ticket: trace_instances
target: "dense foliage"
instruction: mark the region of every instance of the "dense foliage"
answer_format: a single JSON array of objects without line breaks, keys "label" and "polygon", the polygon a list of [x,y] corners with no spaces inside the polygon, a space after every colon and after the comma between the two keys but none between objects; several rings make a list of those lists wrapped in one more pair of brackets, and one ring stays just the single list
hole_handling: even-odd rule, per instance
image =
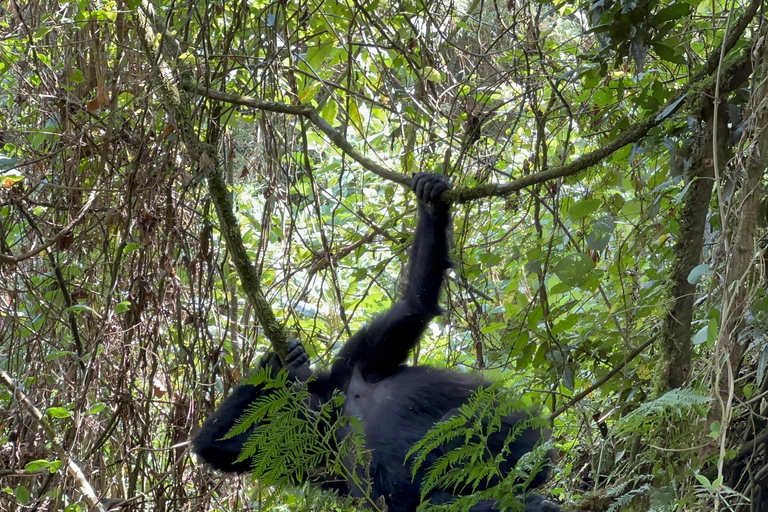
[{"label": "dense foliage", "polygon": [[448,1],[162,2],[11,0],[0,7],[0,485],[0,510],[85,510],[99,502],[142,510],[223,510],[339,508],[329,496],[274,483],[280,479],[224,479],[192,461],[186,441],[213,406],[270,349],[284,350],[285,332],[301,339],[318,365],[328,364],[345,339],[398,295],[415,217],[415,202],[405,186],[414,171],[442,172],[453,179],[455,258],[441,316],[413,357],[415,362],[482,371],[525,404],[538,406],[551,425],[560,458],[548,491],[575,510],[766,510],[767,434],[763,402],[768,389],[768,302],[764,269],[768,42],[763,1]]}]

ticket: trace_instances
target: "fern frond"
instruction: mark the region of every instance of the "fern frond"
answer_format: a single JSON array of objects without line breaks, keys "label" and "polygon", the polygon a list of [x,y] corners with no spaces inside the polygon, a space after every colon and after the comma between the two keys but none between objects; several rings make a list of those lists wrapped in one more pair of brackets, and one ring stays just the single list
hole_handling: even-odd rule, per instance
[{"label": "fern frond", "polygon": [[614,433],[619,435],[639,429],[645,425],[656,421],[664,414],[673,414],[679,417],[692,410],[705,405],[713,399],[690,389],[677,388],[669,391],[660,397],[654,400],[641,405],[617,422]]}]

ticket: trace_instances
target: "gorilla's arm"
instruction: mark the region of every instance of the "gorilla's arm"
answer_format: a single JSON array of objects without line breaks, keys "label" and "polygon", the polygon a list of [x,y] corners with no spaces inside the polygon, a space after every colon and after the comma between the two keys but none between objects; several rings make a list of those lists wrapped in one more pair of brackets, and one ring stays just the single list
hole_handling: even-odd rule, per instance
[{"label": "gorilla's arm", "polygon": [[[250,404],[258,399],[263,392],[261,388],[248,384],[244,384],[237,387],[204,423],[192,442],[194,452],[216,469],[228,472],[248,472],[251,468],[251,460],[236,462],[240,455],[243,446],[253,429],[228,439],[222,439],[230,430],[247,409]],[[285,368],[289,374],[289,379],[303,382],[311,376],[308,357],[301,344],[296,340],[291,340],[288,345]],[[282,366],[276,354],[272,353],[262,360],[260,367],[268,367],[275,376]]]},{"label": "gorilla's arm", "polygon": [[409,279],[403,302],[409,303],[413,308],[430,315],[430,320],[442,312],[438,304],[440,290],[445,272],[451,265],[448,255],[448,233],[451,217],[449,211],[449,204],[441,199],[441,193],[451,188],[445,177],[439,175],[420,173],[413,177],[412,187],[419,201],[419,218],[410,257]]},{"label": "gorilla's arm", "polygon": [[241,473],[248,472],[251,468],[251,460],[237,462],[244,444],[248,438],[248,431],[228,439],[222,439],[230,430],[237,419],[241,417],[250,404],[258,399],[260,391],[257,387],[250,385],[239,385],[204,423],[201,429],[192,441],[193,451],[206,462],[216,469],[223,471]]},{"label": "gorilla's arm", "polygon": [[384,314],[374,319],[371,324],[357,333],[345,344],[332,368],[329,378],[332,386],[343,389],[355,367],[368,381],[378,381],[392,374],[406,359],[410,350],[416,345],[429,322],[442,311],[438,303],[444,273],[450,266],[448,255],[448,230],[450,223],[449,204],[441,200],[441,193],[451,188],[446,178],[435,174],[421,173],[413,176],[412,187],[419,201],[419,217],[410,259],[410,266],[405,296]]},{"label": "gorilla's arm", "polygon": [[[356,367],[367,380],[376,381],[392,374],[406,359],[409,351],[415,346],[429,321],[440,313],[438,300],[444,272],[449,267],[447,231],[450,223],[449,205],[440,199],[441,193],[451,188],[446,179],[438,175],[422,173],[413,177],[412,187],[419,201],[419,218],[410,259],[409,279],[404,298],[349,340],[342,349],[330,372],[319,373],[308,385],[314,404],[327,400],[335,390],[345,390]],[[250,469],[250,461],[235,463],[250,432],[245,432],[231,439],[222,440],[250,404],[259,398],[262,390],[250,385],[242,385],[237,388],[206,421],[193,442],[194,451],[215,468],[226,471],[245,472]],[[289,345],[289,353],[286,359],[286,368],[293,380],[305,381],[312,375],[307,356],[299,342],[293,340]],[[272,354],[261,364],[277,370],[281,367],[276,355]]]}]

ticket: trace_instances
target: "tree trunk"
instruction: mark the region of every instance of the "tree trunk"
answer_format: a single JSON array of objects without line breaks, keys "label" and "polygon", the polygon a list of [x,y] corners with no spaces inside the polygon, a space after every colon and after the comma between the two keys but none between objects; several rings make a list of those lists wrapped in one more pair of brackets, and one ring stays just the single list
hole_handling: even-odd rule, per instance
[{"label": "tree trunk", "polygon": [[[688,172],[688,180],[692,180],[684,199],[684,205],[680,214],[680,233],[674,249],[674,259],[669,278],[672,304],[663,322],[662,331],[659,341],[660,359],[657,369],[655,388],[657,394],[661,394],[668,390],[683,386],[689,377],[691,361],[691,326],[696,285],[688,281],[689,273],[701,262],[704,234],[714,182],[714,166],[712,137],[714,122],[713,110],[710,110],[703,123],[703,128],[697,137],[692,150],[692,164]],[[727,131],[724,121],[726,116],[720,115],[718,133],[725,135]]]}]

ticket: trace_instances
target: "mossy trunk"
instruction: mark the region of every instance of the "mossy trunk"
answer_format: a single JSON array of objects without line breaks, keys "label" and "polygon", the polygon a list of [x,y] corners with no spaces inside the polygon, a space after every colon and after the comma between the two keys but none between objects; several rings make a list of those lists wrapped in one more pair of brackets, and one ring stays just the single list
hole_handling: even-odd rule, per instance
[{"label": "mossy trunk", "polygon": [[[693,145],[691,157],[692,163],[686,177],[690,182],[679,218],[680,231],[674,250],[674,260],[669,276],[669,294],[671,305],[664,319],[658,345],[660,354],[657,370],[655,386],[656,393],[660,394],[670,389],[682,387],[689,377],[691,362],[691,327],[696,285],[689,282],[688,278],[691,272],[701,261],[705,230],[714,183],[714,164],[712,139],[715,116],[711,113],[703,120],[702,128]],[[718,122],[719,140],[727,140],[726,116],[720,114]]]}]

